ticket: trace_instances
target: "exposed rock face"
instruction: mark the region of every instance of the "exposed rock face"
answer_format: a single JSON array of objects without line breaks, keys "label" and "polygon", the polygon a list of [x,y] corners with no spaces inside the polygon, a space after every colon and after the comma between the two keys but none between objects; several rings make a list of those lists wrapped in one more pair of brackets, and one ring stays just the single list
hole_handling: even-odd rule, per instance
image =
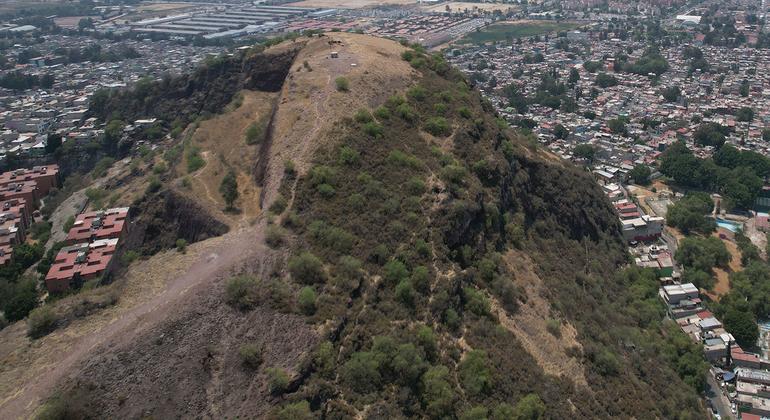
[{"label": "exposed rock face", "polygon": [[139,206],[132,208],[132,222],[128,246],[133,249],[139,249],[142,254],[149,255],[154,254],[164,249],[174,247],[177,240],[182,239],[190,243],[221,235],[228,231],[227,225],[212,217],[202,208],[193,201],[169,190],[165,190],[157,195],[145,197]]}]

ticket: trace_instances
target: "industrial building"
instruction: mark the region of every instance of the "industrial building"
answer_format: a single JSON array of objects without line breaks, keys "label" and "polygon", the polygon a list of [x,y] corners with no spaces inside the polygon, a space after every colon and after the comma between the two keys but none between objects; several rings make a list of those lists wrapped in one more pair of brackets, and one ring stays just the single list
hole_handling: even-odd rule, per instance
[{"label": "industrial building", "polygon": [[277,6],[256,6],[242,7],[218,6],[198,11],[145,20],[132,23],[132,30],[136,32],[153,33],[161,33],[176,36],[201,36],[208,39],[239,36],[281,31],[288,24],[300,19],[327,17],[336,13],[335,9],[317,9]]}]

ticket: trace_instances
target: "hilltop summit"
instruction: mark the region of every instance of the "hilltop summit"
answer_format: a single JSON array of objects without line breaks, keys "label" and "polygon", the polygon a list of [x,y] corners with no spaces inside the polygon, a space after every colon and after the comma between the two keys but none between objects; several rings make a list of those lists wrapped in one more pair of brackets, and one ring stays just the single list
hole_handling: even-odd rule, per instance
[{"label": "hilltop summit", "polygon": [[[38,412],[89,418],[191,417],[294,418],[685,418],[701,409],[695,391],[682,382],[686,377],[674,331],[661,330],[662,313],[655,310],[657,283],[634,271],[618,273],[628,260],[612,207],[588,174],[539,149],[531,137],[508,127],[461,73],[422,48],[362,35],[331,33],[208,61],[195,74],[157,83],[148,90],[112,94],[91,111],[100,116],[118,115],[185,121],[183,156],[159,193],[184,197],[231,227],[229,233],[192,244],[186,254],[166,251],[130,267],[123,284],[125,295],[116,307],[80,319],[40,340],[21,358],[7,358],[0,382],[25,384],[17,395],[4,386],[0,411],[12,417],[28,415],[39,403],[46,403]],[[221,210],[223,204],[212,190],[231,170],[238,179],[240,214]],[[197,155],[210,171],[185,183],[184,169]],[[4,342],[25,340],[11,327],[1,332]],[[254,124],[256,134],[248,144],[242,135]],[[659,366],[679,363],[677,371]],[[243,94],[240,106],[228,106]]]}]

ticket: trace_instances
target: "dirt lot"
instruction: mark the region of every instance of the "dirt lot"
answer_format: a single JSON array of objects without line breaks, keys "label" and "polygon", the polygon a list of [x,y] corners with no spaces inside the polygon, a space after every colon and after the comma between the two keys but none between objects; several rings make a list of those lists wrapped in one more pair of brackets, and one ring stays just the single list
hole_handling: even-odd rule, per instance
[{"label": "dirt lot", "polygon": [[[740,271],[743,269],[741,262],[741,253],[734,241],[727,239],[721,239],[730,253],[732,258],[729,264],[729,269],[725,270],[721,268],[714,268],[714,272],[716,277],[716,282],[712,293],[708,293],[708,296],[712,299],[717,301],[724,295],[729,292],[730,288],[729,277],[730,273]],[[719,233],[715,232],[712,236],[719,237]]]},{"label": "dirt lot", "polygon": [[417,0],[306,0],[297,2],[285,4],[285,6],[297,7],[320,8],[332,8],[353,9],[382,6],[387,5],[403,5],[416,4]]},{"label": "dirt lot", "polygon": [[472,10],[476,9],[484,11],[492,11],[497,10],[506,11],[510,9],[519,10],[518,6],[510,4],[482,3],[461,2],[449,2],[435,5],[425,6],[421,6],[424,10],[432,12],[445,12],[448,6],[452,12],[457,12],[465,10],[465,9]]},{"label": "dirt lot", "polygon": [[[251,175],[257,158],[258,145],[247,145],[245,141],[245,132],[251,123],[269,120],[273,104],[277,97],[276,93],[249,91],[242,91],[243,99],[240,107],[202,122],[192,137],[192,145],[200,148],[202,156],[206,162],[206,166],[187,176],[184,161],[177,170],[191,181],[191,188],[179,188],[181,193],[192,198],[221,220],[226,221],[232,227],[242,222],[249,223],[260,214],[259,189]],[[221,180],[230,169],[236,171],[240,196],[236,202],[238,213],[224,212],[225,204],[219,190]]]}]

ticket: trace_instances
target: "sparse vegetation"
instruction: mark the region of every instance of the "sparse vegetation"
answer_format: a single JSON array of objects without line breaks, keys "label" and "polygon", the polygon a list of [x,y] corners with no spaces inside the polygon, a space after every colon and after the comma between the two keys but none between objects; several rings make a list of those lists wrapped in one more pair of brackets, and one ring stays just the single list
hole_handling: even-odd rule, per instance
[{"label": "sparse vegetation", "polygon": [[274,367],[267,370],[268,380],[268,388],[271,394],[281,394],[286,391],[289,384],[289,376],[284,370],[279,368]]},{"label": "sparse vegetation", "polygon": [[337,90],[341,92],[345,92],[349,91],[350,85],[350,84],[347,78],[343,77],[337,77],[335,80],[335,85]]},{"label": "sparse vegetation", "polygon": [[227,282],[225,290],[226,300],[230,305],[242,310],[249,309],[254,306],[257,302],[259,283],[256,277],[248,275],[241,275],[230,278]]},{"label": "sparse vegetation", "polygon": [[230,210],[233,209],[234,204],[237,199],[239,195],[238,190],[238,185],[236,177],[234,171],[230,170],[223,178],[220,184],[219,190],[226,204],[226,209]]},{"label": "sparse vegetation", "polygon": [[238,352],[243,364],[249,368],[254,369],[258,368],[263,362],[263,355],[262,357],[263,350],[262,346],[252,343],[240,345]]},{"label": "sparse vegetation", "polygon": [[47,305],[45,305],[34,309],[30,312],[28,320],[28,327],[27,334],[32,338],[39,338],[48,334],[56,329],[59,318],[51,307]]}]

